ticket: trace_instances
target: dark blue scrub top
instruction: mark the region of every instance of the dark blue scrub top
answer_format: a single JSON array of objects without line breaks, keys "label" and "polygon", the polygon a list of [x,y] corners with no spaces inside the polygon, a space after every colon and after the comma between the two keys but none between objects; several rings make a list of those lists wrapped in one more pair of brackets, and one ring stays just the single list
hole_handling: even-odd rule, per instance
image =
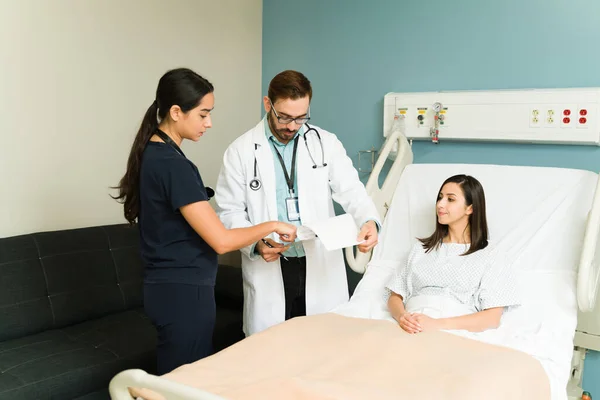
[{"label": "dark blue scrub top", "polygon": [[217,254],[194,230],[183,217],[179,209],[183,206],[200,201],[209,201],[208,196],[197,167],[168,144],[150,141],[143,153],[140,176],[140,204],[139,223],[141,256],[145,268],[144,283],[181,283],[214,286],[218,265]]}]

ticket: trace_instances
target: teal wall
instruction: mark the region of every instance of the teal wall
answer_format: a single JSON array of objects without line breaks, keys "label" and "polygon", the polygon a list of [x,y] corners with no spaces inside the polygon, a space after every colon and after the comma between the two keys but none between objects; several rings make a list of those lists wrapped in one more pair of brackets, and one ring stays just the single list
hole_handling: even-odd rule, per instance
[{"label": "teal wall", "polygon": [[[515,0],[493,1],[471,0],[411,0],[263,0],[263,84],[264,94],[271,78],[283,69],[296,69],[306,74],[313,83],[314,96],[311,109],[313,122],[337,134],[354,160],[358,151],[380,146],[382,142],[382,108],[384,94],[394,91],[420,91],[575,87],[600,86],[600,0]],[[580,146],[490,144],[460,144],[443,142],[438,145],[422,142],[414,144],[415,163],[459,162],[568,167],[600,171],[600,148]],[[586,361],[584,387],[600,397],[600,356],[591,352]]]}]

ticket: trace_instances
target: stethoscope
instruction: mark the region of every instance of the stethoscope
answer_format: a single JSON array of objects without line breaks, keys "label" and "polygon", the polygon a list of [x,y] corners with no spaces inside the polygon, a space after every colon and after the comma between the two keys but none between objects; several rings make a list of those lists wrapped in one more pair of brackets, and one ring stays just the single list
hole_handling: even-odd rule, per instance
[{"label": "stethoscope", "polygon": [[[324,149],[320,134],[316,129],[308,125],[308,123],[304,123],[307,129],[303,136],[304,142],[307,149],[309,155],[313,164],[312,168],[314,169],[326,167],[328,165],[324,161]],[[311,131],[315,133],[319,141],[320,146],[322,155],[322,161],[321,165],[318,165],[313,157],[307,142],[307,136]],[[258,179],[257,172],[257,164],[256,153],[254,159],[254,169],[253,174],[254,178],[250,181],[249,186],[252,190],[257,191],[262,187],[262,182]],[[255,152],[258,147],[258,143],[255,143]]]}]

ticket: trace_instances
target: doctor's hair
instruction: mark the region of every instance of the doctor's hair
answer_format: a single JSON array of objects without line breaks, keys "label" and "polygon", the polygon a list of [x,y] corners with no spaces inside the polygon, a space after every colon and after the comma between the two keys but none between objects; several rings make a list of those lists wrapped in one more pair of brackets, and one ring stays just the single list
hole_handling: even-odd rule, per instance
[{"label": "doctor's hair", "polygon": [[154,101],[146,111],[130,151],[125,174],[120,181],[118,186],[113,188],[119,191],[118,196],[110,196],[124,204],[124,218],[133,226],[138,218],[140,209],[140,176],[142,155],[150,138],[156,133],[159,127],[159,122],[170,116],[170,108],[176,104],[185,113],[198,106],[205,95],[214,92],[214,87],[210,82],[190,69],[184,68],[178,68],[166,72],[159,80]]},{"label": "doctor's hair", "polygon": [[[484,191],[480,182],[472,176],[460,174],[450,177],[444,181],[437,194],[436,205],[442,189],[447,183],[455,183],[459,185],[464,195],[466,206],[472,206],[472,212],[468,217],[468,225],[470,228],[470,247],[463,255],[468,255],[487,247],[488,243],[488,230],[486,212],[486,205]],[[436,228],[434,232],[430,237],[417,239],[422,243],[426,253],[438,248],[442,244],[443,240],[448,234],[449,229],[448,225],[440,224],[436,216]]]},{"label": "doctor's hair", "polygon": [[299,72],[291,70],[286,70],[276,75],[270,82],[268,90],[268,96],[273,104],[278,100],[284,100],[288,99],[295,100],[308,96],[310,102],[312,98],[312,88],[310,82],[306,76]]}]

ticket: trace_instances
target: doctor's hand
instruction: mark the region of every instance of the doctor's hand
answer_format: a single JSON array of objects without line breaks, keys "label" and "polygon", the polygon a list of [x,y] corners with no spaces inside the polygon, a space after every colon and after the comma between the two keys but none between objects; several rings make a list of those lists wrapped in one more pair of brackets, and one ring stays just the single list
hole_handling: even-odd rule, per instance
[{"label": "doctor's hand", "polygon": [[360,252],[365,253],[372,249],[378,242],[378,235],[376,223],[373,221],[367,221],[362,227],[360,231],[357,239],[359,242],[365,240],[364,242],[358,245],[358,249]]},{"label": "doctor's hand", "polygon": [[269,238],[265,239],[272,247],[270,247],[263,242],[262,240],[258,241],[256,246],[256,250],[263,258],[267,262],[272,262],[277,260],[280,258],[280,254],[288,250],[290,246],[285,246],[282,244],[276,242]]}]

